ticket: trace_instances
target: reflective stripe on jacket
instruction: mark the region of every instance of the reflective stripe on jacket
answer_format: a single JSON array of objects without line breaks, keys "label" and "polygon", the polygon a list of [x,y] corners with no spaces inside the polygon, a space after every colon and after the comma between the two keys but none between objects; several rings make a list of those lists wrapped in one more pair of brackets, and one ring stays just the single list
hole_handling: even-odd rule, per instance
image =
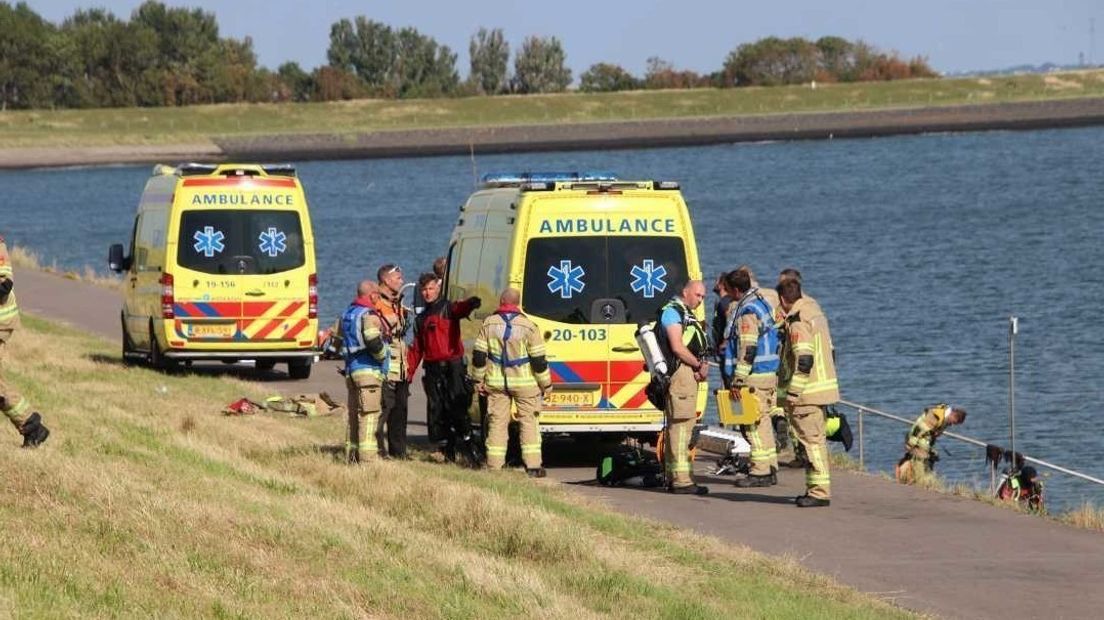
[{"label": "reflective stripe on jacket", "polygon": [[[787,314],[786,319],[789,338],[789,364],[793,372],[786,393],[798,397],[797,405],[824,405],[838,402],[840,397],[833,353],[833,347],[827,319],[820,307],[813,300],[803,297],[796,301]],[[807,371],[802,368],[802,358],[811,358],[812,366]]]},{"label": "reflective stripe on jacket", "polygon": [[906,447],[910,452],[915,451],[926,453],[930,452],[936,439],[947,428],[946,414],[951,410],[948,405],[941,403],[927,408],[915,421],[906,439]]},{"label": "reflective stripe on jacket", "polygon": [[[0,330],[14,329],[17,325],[18,313],[18,307],[14,290],[4,298],[0,299]],[[0,237],[0,280],[11,279],[14,275],[10,257],[4,240]]]},{"label": "reflective stripe on jacket", "polygon": [[485,319],[473,346],[473,351],[487,354],[485,363],[479,366],[474,355],[471,373],[473,380],[494,389],[504,390],[518,388],[548,388],[551,384],[551,374],[546,364],[539,372],[533,373],[532,358],[544,358],[546,354],[545,343],[535,324],[521,312],[500,310]]}]

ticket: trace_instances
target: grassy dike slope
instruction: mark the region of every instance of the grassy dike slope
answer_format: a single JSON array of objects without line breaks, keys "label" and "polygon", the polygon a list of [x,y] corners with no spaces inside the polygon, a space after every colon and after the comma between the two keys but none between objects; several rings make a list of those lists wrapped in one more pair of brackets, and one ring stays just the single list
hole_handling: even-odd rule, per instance
[{"label": "grassy dike slope", "polygon": [[162,375],[143,368],[122,368],[110,343],[26,316],[5,371],[44,412],[54,434],[42,450],[23,451],[9,428],[3,437],[5,472],[0,501],[0,614],[24,617],[162,616],[179,617],[560,617],[893,617],[907,614],[785,562],[654,523],[620,516],[583,501],[552,483],[533,482],[514,472],[473,472],[426,462],[384,463],[354,467],[342,465],[330,454],[342,432],[339,418],[297,419],[272,414],[230,419],[218,413],[222,405],[242,395],[261,396],[257,386],[228,378]]},{"label": "grassy dike slope", "polygon": [[1104,70],[980,78],[931,79],[819,85],[815,90],[806,85],[775,87],[646,91],[406,100],[360,100],[348,102],[210,105],[181,107],[13,111],[0,112],[0,148],[210,144],[218,137],[295,134],[327,134],[348,135],[387,130],[599,122],[812,112],[829,112],[1062,99],[1104,96]]}]

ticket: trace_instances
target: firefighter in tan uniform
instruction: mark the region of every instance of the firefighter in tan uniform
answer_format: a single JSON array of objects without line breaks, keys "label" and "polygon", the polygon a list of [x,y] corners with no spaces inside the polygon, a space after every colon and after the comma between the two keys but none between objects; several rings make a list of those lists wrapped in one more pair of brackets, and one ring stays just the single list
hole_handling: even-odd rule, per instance
[{"label": "firefighter in tan uniform", "polygon": [[375,308],[379,296],[377,285],[370,281],[363,281],[358,286],[356,298],[342,315],[340,327],[345,363],[345,374],[348,393],[348,433],[346,443],[347,460],[351,463],[376,460],[380,451],[376,431],[382,403],[382,387],[387,373],[389,360],[388,347],[382,332],[382,321]]},{"label": "firefighter in tan uniform", "polygon": [[[769,407],[772,429],[776,443],[775,452],[781,451],[791,444],[792,434],[789,429],[784,410],[782,406],[784,398],[779,391],[779,380],[776,380],[774,393],[776,400]],[[784,336],[784,330],[783,326],[784,316],[776,289],[769,287],[761,287],[750,267],[746,264],[739,267],[735,271],[746,271],[751,281],[751,285],[771,310],[780,339]],[[780,379],[784,370],[780,368],[777,374]],[[774,462],[777,470],[777,455]],[[735,304],[731,307],[735,311]]]},{"label": "firefighter in tan uniform", "polygon": [[50,431],[42,424],[39,412],[30,412],[30,402],[18,393],[15,389],[3,376],[5,360],[8,354],[8,344],[14,331],[19,325],[19,314],[14,287],[13,271],[9,254],[3,238],[0,236],[0,410],[11,422],[24,438],[22,448],[34,448],[46,441]]},{"label": "firefighter in tan uniform", "polygon": [[795,499],[798,507],[828,506],[830,502],[830,476],[825,431],[826,416],[825,407],[837,403],[840,398],[828,321],[820,307],[810,299],[802,297],[800,281],[789,278],[778,285],[781,306],[785,311],[789,345],[788,352],[793,373],[787,387],[785,408],[795,433],[808,461],[805,467],[807,493]]},{"label": "firefighter in tan uniform", "polygon": [[[772,297],[765,297],[775,310],[774,314],[779,333],[782,349],[780,353],[780,366],[778,374],[778,385],[776,391],[778,403],[772,413],[775,420],[775,433],[780,435],[784,431],[793,451],[793,459],[780,464],[789,467],[804,469],[807,462],[804,452],[797,439],[795,431],[789,426],[787,417],[784,412],[786,390],[792,377],[793,370],[789,363],[791,359],[788,332],[785,320],[786,312],[782,309],[777,290],[770,290]],[[786,268],[781,271],[778,278],[778,284],[790,279],[795,279],[802,284],[802,276],[799,270],[792,268]],[[803,289],[802,296],[809,302],[818,305],[815,299]]]},{"label": "firefighter in tan uniform", "polygon": [[950,406],[943,402],[929,407],[919,416],[906,436],[905,447],[906,453],[896,466],[895,472],[898,482],[911,483],[931,475],[936,459],[935,443],[938,438],[949,426],[961,424],[965,421],[967,413],[963,408]]},{"label": "firefighter in tan uniform", "polygon": [[759,419],[754,423],[741,428],[751,445],[751,468],[747,477],[736,479],[736,487],[767,487],[777,483],[776,473],[778,466],[776,443],[771,415],[776,403],[775,393],[778,379],[780,343],[772,308],[754,285],[749,271],[738,269],[726,275],[727,287],[738,301],[726,337],[726,343],[723,373],[730,377],[728,383],[735,397],[739,398],[739,389],[750,386],[758,403]]},{"label": "firefighter in tan uniform", "polygon": [[668,489],[671,493],[705,495],[709,488],[695,484],[692,476],[692,465],[689,446],[697,416],[698,384],[707,378],[708,366],[704,358],[707,349],[705,328],[692,312],[704,301],[705,289],[702,281],[689,281],[680,293],[660,309],[659,326],[663,335],[661,341],[669,368],[674,368],[668,389],[663,436],[663,457],[667,478]]},{"label": "firefighter in tan uniform", "polygon": [[382,388],[382,409],[377,423],[376,434],[381,453],[390,458],[406,458],[406,452],[409,387],[412,377],[407,366],[408,351],[405,338],[412,322],[408,309],[402,305],[401,293],[404,283],[402,271],[397,265],[389,263],[380,267],[377,273],[379,293],[375,308],[377,316],[382,319],[383,335],[388,345],[389,355],[388,368]]},{"label": "firefighter in tan uniform", "polygon": [[499,469],[505,466],[511,410],[515,407],[520,429],[521,451],[527,474],[532,477],[545,477],[545,471],[542,466],[541,439],[538,420],[543,396],[551,390],[551,375],[546,358],[545,344],[537,326],[519,310],[520,294],[517,289],[509,288],[502,293],[498,309],[485,319],[474,343],[470,375],[480,394],[487,395],[487,435],[486,442],[487,466],[492,469]]}]

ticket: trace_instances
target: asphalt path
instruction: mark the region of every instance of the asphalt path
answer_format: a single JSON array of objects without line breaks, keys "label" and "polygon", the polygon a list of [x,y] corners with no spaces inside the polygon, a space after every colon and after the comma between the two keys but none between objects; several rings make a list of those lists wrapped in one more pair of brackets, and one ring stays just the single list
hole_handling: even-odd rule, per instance
[{"label": "asphalt path", "polygon": [[[806,567],[910,609],[947,617],[970,618],[1087,618],[1104,616],[1104,594],[1098,583],[1104,572],[1104,535],[972,501],[899,485],[879,477],[842,471],[833,472],[833,502],[830,508],[797,509],[791,499],[803,491],[803,472],[783,469],[778,487],[743,491],[732,486],[730,478],[711,478],[706,473],[709,461],[697,463],[698,477],[712,492],[706,497],[673,496],[652,490],[596,487],[592,482],[594,467],[551,442],[545,446],[550,475],[579,493],[626,513],[667,522],[767,553],[794,558]],[[15,275],[20,304],[25,311],[119,341],[120,293],[106,288],[45,273],[22,270]],[[197,364],[196,372],[231,373],[265,382],[275,391],[290,393],[327,391],[336,396],[346,393],[334,362],[321,362],[307,381],[291,381],[278,370],[258,376],[251,367]],[[412,440],[424,439],[424,397],[416,381],[410,404]]]}]

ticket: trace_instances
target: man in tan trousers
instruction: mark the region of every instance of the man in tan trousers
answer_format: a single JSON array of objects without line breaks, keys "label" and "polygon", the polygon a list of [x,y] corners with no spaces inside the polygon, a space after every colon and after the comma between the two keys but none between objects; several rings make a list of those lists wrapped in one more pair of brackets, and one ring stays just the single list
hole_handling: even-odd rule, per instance
[{"label": "man in tan trousers", "polygon": [[347,460],[351,463],[372,461],[380,457],[380,447],[377,440],[376,429],[382,406],[382,385],[387,374],[389,358],[388,343],[382,329],[382,320],[375,308],[379,295],[376,283],[365,280],[358,285],[357,296],[343,314],[340,323],[340,329],[345,359],[345,374],[348,393],[348,431],[346,443]]},{"label": "man in tan trousers", "polygon": [[689,444],[697,417],[697,400],[699,383],[707,379],[708,366],[704,358],[707,352],[705,327],[694,313],[704,299],[705,289],[701,280],[687,282],[681,292],[660,309],[659,328],[662,332],[661,345],[669,368],[674,368],[668,389],[663,440],[664,452],[663,456],[669,492],[679,494],[706,495],[709,488],[693,483]]},{"label": "man in tan trousers", "polygon": [[546,357],[544,340],[536,326],[519,308],[520,294],[517,289],[509,288],[501,294],[499,308],[485,319],[474,344],[470,374],[480,394],[487,396],[487,467],[500,470],[505,465],[511,409],[515,407],[520,429],[521,453],[529,477],[544,477],[546,473],[542,465],[541,439],[538,421],[543,395],[551,391],[551,376]]},{"label": "man in tan trousers", "polygon": [[825,433],[826,407],[840,401],[836,371],[833,356],[833,347],[827,319],[818,304],[810,298],[802,296],[800,280],[787,279],[778,284],[781,305],[786,314],[785,319],[789,341],[788,353],[793,374],[786,389],[785,409],[800,444],[805,451],[808,461],[805,466],[807,493],[795,499],[798,507],[830,506],[830,474]]},{"label": "man in tan trousers", "polygon": [[41,422],[41,415],[37,412],[30,412],[30,402],[18,393],[12,385],[3,376],[5,360],[8,354],[8,345],[13,333],[19,327],[19,314],[14,287],[14,275],[9,254],[4,240],[0,236],[0,410],[11,422],[24,438],[22,448],[35,448],[46,440],[50,432]]}]

